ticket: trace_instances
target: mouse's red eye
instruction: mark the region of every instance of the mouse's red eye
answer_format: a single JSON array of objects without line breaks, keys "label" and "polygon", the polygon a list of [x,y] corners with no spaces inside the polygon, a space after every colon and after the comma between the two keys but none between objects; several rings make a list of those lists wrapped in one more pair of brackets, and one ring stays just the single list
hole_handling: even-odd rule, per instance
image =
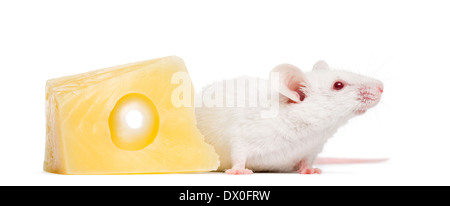
[{"label": "mouse's red eye", "polygon": [[340,90],[344,88],[345,84],[342,82],[338,81],[334,83],[333,88],[335,90]]}]

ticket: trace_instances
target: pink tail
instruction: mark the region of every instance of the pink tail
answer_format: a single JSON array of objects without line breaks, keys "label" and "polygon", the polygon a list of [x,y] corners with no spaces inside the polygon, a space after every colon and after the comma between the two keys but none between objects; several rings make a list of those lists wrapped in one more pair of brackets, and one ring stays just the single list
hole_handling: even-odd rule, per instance
[{"label": "pink tail", "polygon": [[385,161],[389,160],[387,158],[381,159],[362,159],[344,158],[322,158],[318,157],[314,162],[314,164],[347,164],[366,163],[376,163]]}]

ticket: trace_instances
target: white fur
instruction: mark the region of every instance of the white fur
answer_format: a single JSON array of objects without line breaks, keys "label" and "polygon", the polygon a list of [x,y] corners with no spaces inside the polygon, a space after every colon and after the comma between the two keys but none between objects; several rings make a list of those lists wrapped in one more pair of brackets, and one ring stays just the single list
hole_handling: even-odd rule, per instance
[{"label": "white fur", "polygon": [[[319,61],[311,72],[293,72],[303,77],[293,78],[283,74],[283,70],[292,73],[292,65],[279,65],[275,70],[281,73],[280,77],[289,79],[281,79],[282,83],[289,84],[295,83],[290,81],[302,80],[299,82],[295,82],[306,95],[304,101],[293,100],[289,102],[287,98],[294,98],[293,95],[284,95],[280,98],[279,113],[275,118],[262,118],[260,113],[263,108],[259,107],[196,107],[197,126],[205,137],[206,141],[214,146],[220,157],[220,171],[232,168],[245,168],[255,171],[290,172],[298,170],[300,161],[304,160],[309,168],[317,155],[321,152],[326,141],[343,125],[351,118],[366,111],[377,104],[380,98],[383,86],[380,81],[349,72],[330,70],[324,61]],[[346,86],[341,90],[337,91],[332,88],[337,80],[345,82]],[[253,89],[247,86],[246,90]]]}]

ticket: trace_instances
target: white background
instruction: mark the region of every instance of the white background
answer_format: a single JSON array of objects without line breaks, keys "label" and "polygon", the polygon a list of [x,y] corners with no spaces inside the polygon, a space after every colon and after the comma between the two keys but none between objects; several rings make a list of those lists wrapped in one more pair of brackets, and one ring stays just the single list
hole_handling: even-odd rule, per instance
[{"label": "white background", "polygon": [[[450,35],[450,3],[446,1],[319,1],[241,1],[132,1],[80,1],[2,1],[0,3],[0,79],[1,98],[0,105],[0,185],[450,185],[450,149],[449,121]],[[282,63],[292,63],[307,72],[317,60],[324,59],[334,68],[349,70],[380,79],[386,84],[381,104],[361,116],[352,120],[329,141],[322,156],[341,157],[390,158],[388,162],[378,164],[338,165],[322,166],[323,175],[273,174],[256,174],[249,176],[231,176],[220,173],[188,174],[81,176],[57,175],[43,172],[45,133],[45,80],[168,55],[176,55],[184,59],[197,91],[212,81],[244,75],[266,77],[273,66]]]}]

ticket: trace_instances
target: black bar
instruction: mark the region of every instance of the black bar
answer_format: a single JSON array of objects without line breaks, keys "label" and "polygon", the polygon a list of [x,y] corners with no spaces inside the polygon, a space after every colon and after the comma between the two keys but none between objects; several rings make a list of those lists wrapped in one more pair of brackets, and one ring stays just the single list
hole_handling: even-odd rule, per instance
[{"label": "black bar", "polygon": [[[112,202],[118,205],[122,202],[127,204],[134,203],[141,205],[178,205],[186,204],[203,205],[232,204],[230,205],[243,204],[268,204],[273,205],[278,203],[283,204],[287,201],[291,204],[298,204],[302,205],[307,202],[316,203],[323,203],[330,202],[334,204],[362,203],[358,205],[366,205],[369,203],[375,205],[382,205],[398,203],[403,203],[411,201],[418,204],[422,201],[426,201],[428,206],[433,200],[443,200],[446,205],[449,200],[441,199],[447,197],[449,193],[448,187],[408,187],[396,186],[392,187],[380,186],[375,187],[369,186],[332,186],[328,187],[320,186],[33,186],[29,187],[13,186],[0,187],[0,198],[5,201],[9,198],[14,198],[16,194],[23,197],[31,194],[49,198],[52,198],[54,203],[60,201],[65,204],[86,201],[90,203],[98,202],[99,203]],[[63,202],[66,200],[71,200],[68,202]]]}]

